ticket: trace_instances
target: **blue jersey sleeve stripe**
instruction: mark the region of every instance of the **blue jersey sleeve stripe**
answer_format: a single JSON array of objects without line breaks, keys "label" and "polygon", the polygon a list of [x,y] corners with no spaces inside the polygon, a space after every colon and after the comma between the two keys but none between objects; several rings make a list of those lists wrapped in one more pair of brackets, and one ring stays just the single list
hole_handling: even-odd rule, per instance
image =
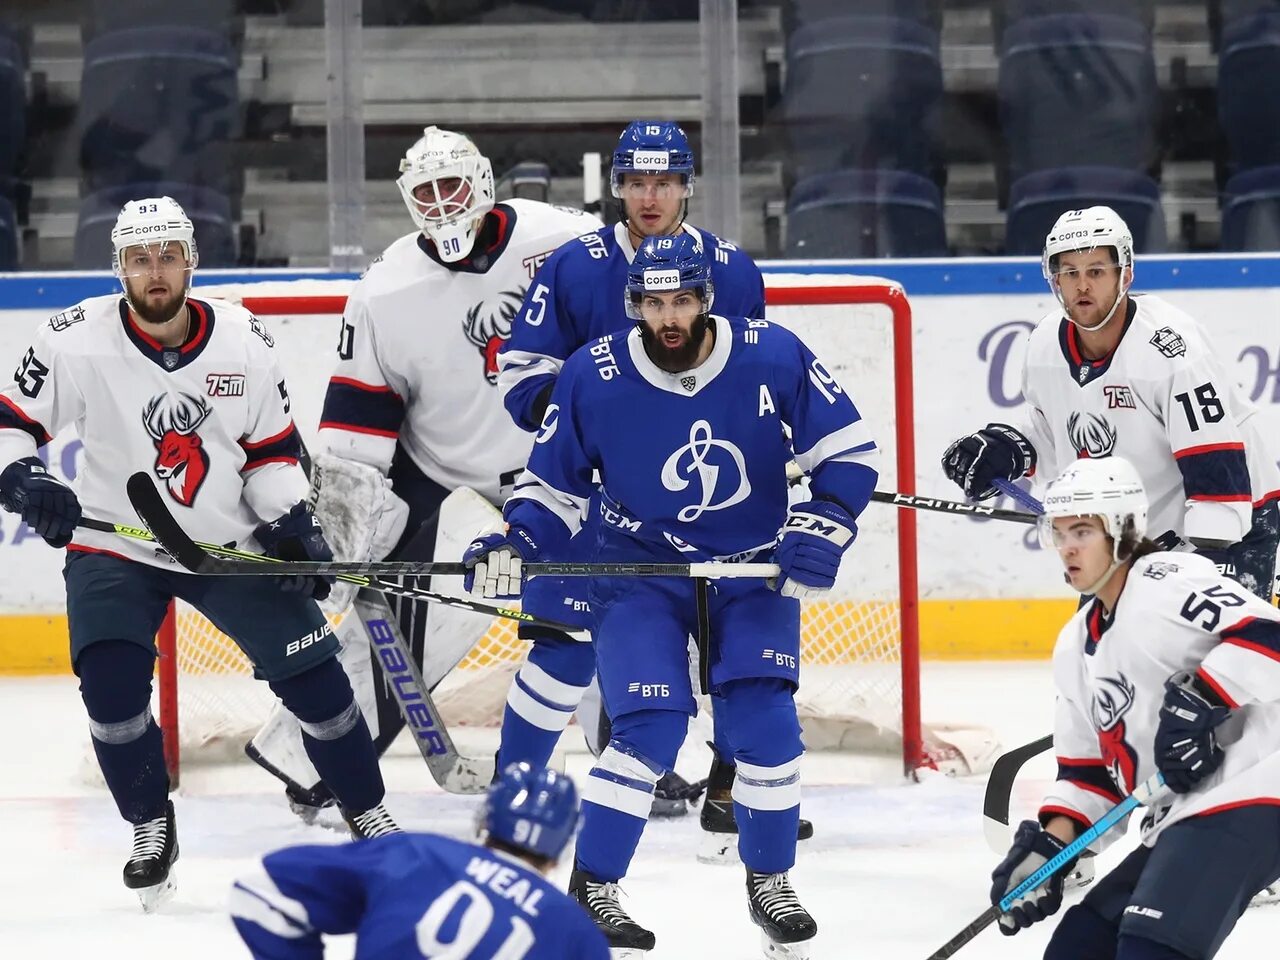
[{"label": "blue jersey sleeve stripe", "polygon": [[1224,630],[1221,636],[1222,642],[1231,644],[1255,651],[1271,659],[1280,660],[1280,623],[1268,619],[1249,617]]},{"label": "blue jersey sleeve stripe", "polygon": [[1176,451],[1174,455],[1182,475],[1184,489],[1188,499],[1225,502],[1250,502],[1252,498],[1250,480],[1245,450],[1242,444],[1216,444]]},{"label": "blue jersey sleeve stripe", "polygon": [[289,426],[278,434],[260,441],[250,442],[243,439],[240,443],[246,454],[246,462],[242,468],[242,473],[273,462],[298,463],[301,455],[301,441],[294,424],[290,422]]},{"label": "blue jersey sleeve stripe", "polygon": [[0,396],[0,429],[18,429],[30,435],[39,447],[51,442],[52,437],[39,422],[29,417],[12,401],[6,397]]},{"label": "blue jersey sleeve stripe", "polygon": [[321,416],[321,427],[350,430],[356,432],[396,437],[404,420],[404,403],[401,397],[388,388],[376,389],[352,381],[335,378],[330,381]]},{"label": "blue jersey sleeve stripe", "polygon": [[1059,759],[1057,780],[1068,782],[1084,790],[1102,795],[1118,803],[1122,798],[1104,765],[1092,763],[1074,763],[1068,760]]}]

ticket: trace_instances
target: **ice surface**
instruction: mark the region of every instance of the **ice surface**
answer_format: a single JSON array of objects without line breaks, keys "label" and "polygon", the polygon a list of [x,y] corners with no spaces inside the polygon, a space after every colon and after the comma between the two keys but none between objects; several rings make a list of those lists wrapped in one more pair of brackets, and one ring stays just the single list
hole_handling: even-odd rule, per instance
[{"label": "ice surface", "polygon": [[[337,832],[302,825],[289,814],[273,781],[250,766],[193,772],[176,800],[181,850],[176,897],[159,913],[146,917],[119,879],[131,837],[105,790],[85,776],[86,725],[73,678],[0,679],[0,851],[0,959],[25,960],[71,957],[183,960],[247,957],[224,911],[230,881],[264,852],[291,843],[339,842]],[[797,891],[820,923],[815,958],[922,960],[985,908],[989,871],[996,860],[981,837],[980,808],[984,778],[929,777],[913,785],[894,778],[891,764],[880,765],[881,778],[867,783],[868,765],[816,753],[806,757],[803,810],[817,831],[792,873]],[[624,887],[628,909],[658,934],[653,960],[699,958],[754,960],[758,955],[758,934],[747,918],[741,867],[701,865],[693,859],[699,833],[695,819],[651,823]],[[1022,664],[926,664],[923,680],[925,720],[991,726],[1008,747],[1048,731],[1053,702],[1047,662]],[[441,795],[418,758],[402,753],[387,760],[388,806],[406,827],[470,837],[477,800]],[[1218,957],[1231,960],[1269,955],[1280,936],[1280,907],[1249,910]],[[1039,957],[1052,921],[1010,939],[987,930],[959,955],[972,960]],[[1053,764],[1044,756],[1030,766],[1015,795],[1015,818],[1032,811]],[[694,751],[682,761],[690,777],[705,775],[705,755]],[[586,772],[586,757],[573,751],[567,758],[570,773]],[[335,940],[328,956],[350,958],[353,944]],[[1131,845],[1128,841],[1100,858],[1105,870]]]}]

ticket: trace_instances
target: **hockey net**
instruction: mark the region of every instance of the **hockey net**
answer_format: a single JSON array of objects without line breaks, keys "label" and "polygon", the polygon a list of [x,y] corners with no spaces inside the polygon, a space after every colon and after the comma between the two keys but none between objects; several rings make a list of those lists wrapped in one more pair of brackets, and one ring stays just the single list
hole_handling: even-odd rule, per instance
[{"label": "hockey net", "polygon": [[[802,609],[802,686],[797,696],[808,748],[900,753],[907,772],[930,766],[966,770],[972,758],[943,731],[926,730],[921,723],[916,531],[914,512],[872,503],[859,521],[859,535],[829,599],[805,603]],[[844,275],[768,274],[768,317],[795,330],[822,360],[838,383],[849,389],[883,450],[879,489],[915,492],[911,308],[901,288],[890,281]],[[179,602],[161,633],[160,708],[171,768],[176,776],[178,763],[238,756],[274,704],[269,688],[251,678],[251,667],[232,641],[194,610]],[[303,281],[303,293],[291,285],[264,294],[262,283],[238,290],[198,291],[241,300],[274,332],[290,384],[300,430],[314,429],[331,362],[328,356],[291,364],[290,343],[304,352],[335,337],[345,297],[320,281]],[[495,620],[481,641],[432,694],[450,727],[498,727],[510,678],[527,653],[511,621]]]}]

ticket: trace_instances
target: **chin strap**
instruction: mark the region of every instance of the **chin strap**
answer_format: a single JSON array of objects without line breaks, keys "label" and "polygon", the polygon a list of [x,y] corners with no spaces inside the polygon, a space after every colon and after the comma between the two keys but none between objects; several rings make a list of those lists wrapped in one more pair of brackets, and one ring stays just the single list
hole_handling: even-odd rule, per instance
[{"label": "chin strap", "polygon": [[1121,287],[1111,308],[1100,322],[1092,326],[1085,326],[1073,318],[1063,299],[1060,288],[1055,285],[1054,289],[1055,295],[1063,309],[1068,320],[1083,332],[1092,333],[1103,329],[1112,319],[1119,305],[1131,288],[1131,283],[1122,283]]}]

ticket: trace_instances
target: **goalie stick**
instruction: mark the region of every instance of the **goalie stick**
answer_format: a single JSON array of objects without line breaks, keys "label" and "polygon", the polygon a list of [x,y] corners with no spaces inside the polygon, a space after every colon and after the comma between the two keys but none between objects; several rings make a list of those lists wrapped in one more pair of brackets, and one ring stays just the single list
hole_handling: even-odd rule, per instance
[{"label": "goalie stick", "polygon": [[1075,857],[1101,836],[1120,823],[1137,807],[1159,803],[1168,793],[1162,774],[1157,773],[1142,783],[1080,835],[1003,897],[998,904],[989,907],[945,944],[929,956],[928,960],[944,960],[951,957],[1012,906],[1019,899],[1038,888],[1058,872],[1065,863]]},{"label": "goalie stick", "polygon": [[[158,544],[182,566],[191,572],[220,574],[225,571],[217,569],[199,569],[201,563],[218,559],[210,553],[222,554],[253,565],[257,573],[265,575],[292,575],[296,570],[291,565],[287,571],[281,570],[279,565],[288,563],[274,558],[213,544],[193,542],[180,527],[145,474],[135,474],[131,481],[139,476],[154,496],[146,498],[149,515],[139,514],[145,523],[162,527],[160,531],[83,517],[78,526]],[[575,628],[565,624],[540,618],[516,609],[494,606],[417,587],[364,576],[345,574],[339,578],[379,592],[427,602],[432,602],[554,630],[571,631]]]}]

